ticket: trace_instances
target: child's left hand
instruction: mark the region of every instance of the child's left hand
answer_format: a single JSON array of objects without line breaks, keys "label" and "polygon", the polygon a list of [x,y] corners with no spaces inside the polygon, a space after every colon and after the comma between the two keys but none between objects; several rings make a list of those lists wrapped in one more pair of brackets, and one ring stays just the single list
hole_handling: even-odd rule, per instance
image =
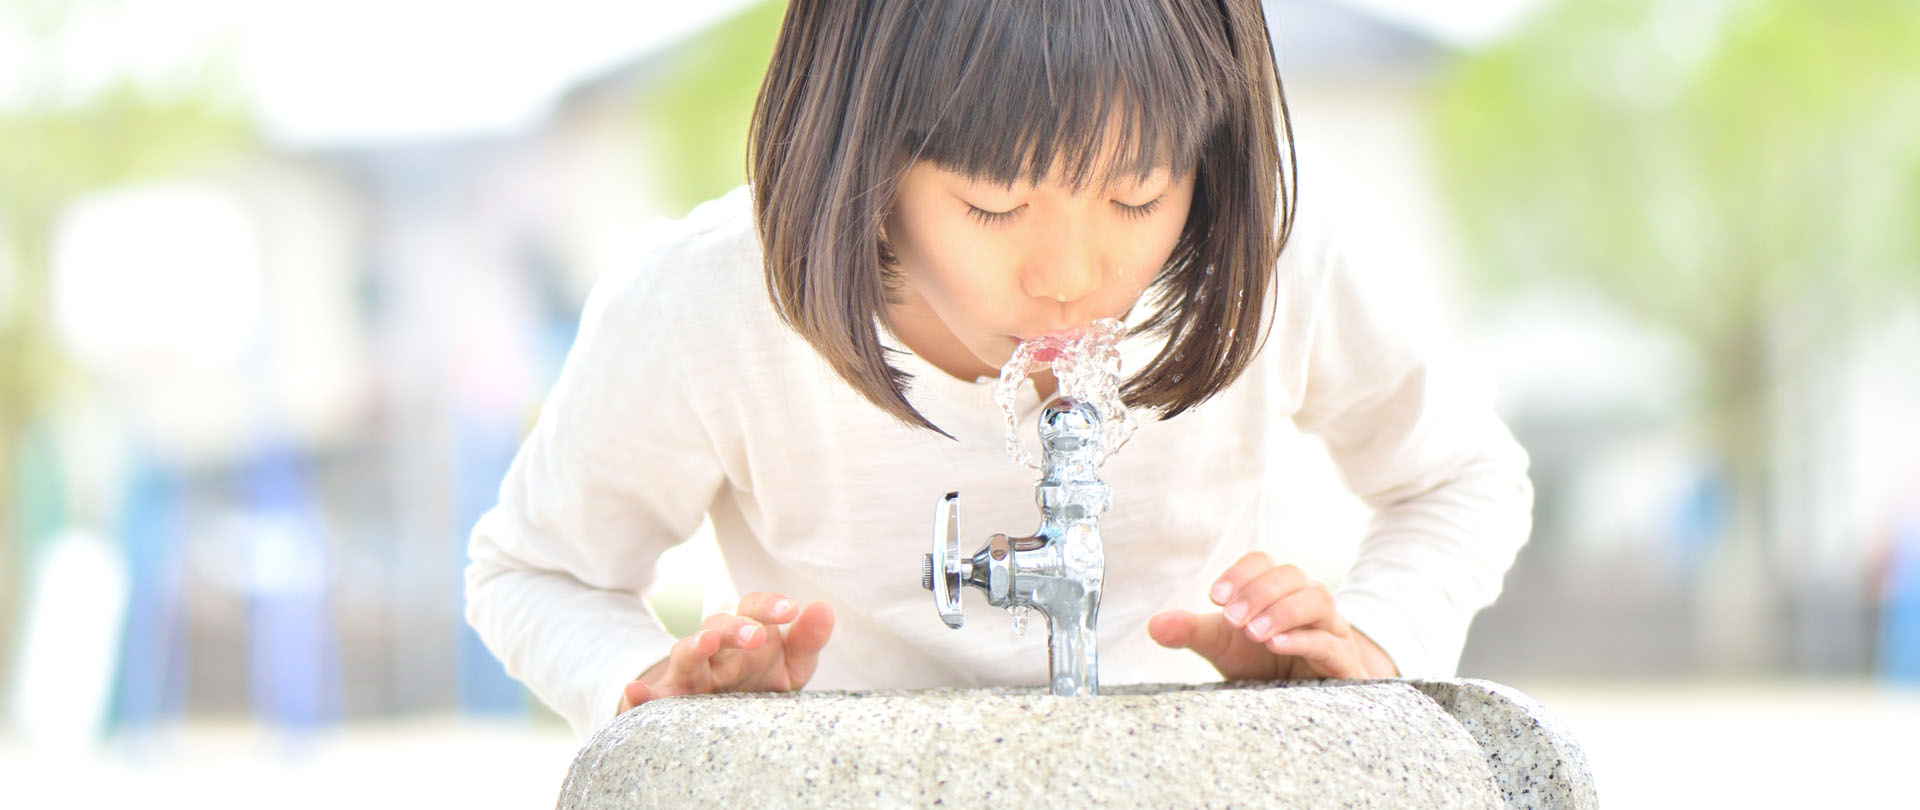
[{"label": "child's left hand", "polygon": [[1153,616],[1148,625],[1149,636],[1164,647],[1190,649],[1206,657],[1227,680],[1259,680],[1392,677],[1398,674],[1390,658],[1366,636],[1348,625],[1336,610],[1331,591],[1324,584],[1311,580],[1296,565],[1278,565],[1265,553],[1253,552],[1240,559],[1212,586],[1211,601],[1226,608],[1220,613],[1199,615],[1186,611],[1170,611]]}]

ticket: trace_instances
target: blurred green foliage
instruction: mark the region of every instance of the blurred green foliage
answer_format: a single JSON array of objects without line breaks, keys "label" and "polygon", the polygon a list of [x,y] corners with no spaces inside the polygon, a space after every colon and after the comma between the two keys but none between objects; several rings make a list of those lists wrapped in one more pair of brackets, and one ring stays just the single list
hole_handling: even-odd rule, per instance
[{"label": "blurred green foliage", "polygon": [[1681,4],[1655,0],[1609,0],[1605,2],[1562,2],[1542,11],[1505,43],[1469,59],[1440,100],[1438,123],[1448,182],[1491,279],[1502,285],[1567,274],[1594,282],[1638,311],[1701,339],[1711,339],[1809,292],[1850,295],[1850,303],[1871,303],[1876,290],[1893,280],[1913,281],[1920,257],[1920,6],[1906,0],[1706,0]]},{"label": "blurred green foliage", "polygon": [[746,181],[746,135],[754,101],[766,70],[785,9],[785,3],[771,0],[753,5],[725,21],[667,50],[645,68],[655,80],[644,82],[631,101],[631,115],[650,150],[648,169],[670,215],[679,216],[696,204],[718,196]]},{"label": "blurred green foliage", "polygon": [[0,352],[0,573],[0,628],[11,626],[20,554],[14,510],[22,437],[55,403],[72,375],[53,333],[51,290],[52,237],[63,210],[87,194],[146,179],[191,172],[217,160],[248,152],[258,140],[235,99],[227,52],[216,50],[187,80],[163,87],[126,75],[82,90],[64,68],[63,34],[87,13],[109,11],[118,3],[100,0],[18,0],[0,6],[0,26],[23,35],[26,52],[10,55],[23,70],[12,107],[0,108],[0,252],[0,273]]},{"label": "blurred green foliage", "polygon": [[1435,119],[1443,182],[1454,201],[1479,282],[1493,291],[1568,280],[1603,292],[1628,311],[1686,337],[1702,353],[1701,416],[1750,504],[1765,482],[1769,394],[1899,297],[1892,291],[1920,289],[1920,5],[1908,0],[1558,0],[1534,13],[1504,41],[1465,59],[1438,96]]},{"label": "blurred green foliage", "polygon": [[[237,153],[253,140],[250,129],[241,116],[208,103],[192,93],[158,93],[124,81],[77,104],[0,113],[0,208],[0,235],[13,252],[9,263],[14,269],[7,300],[0,303],[0,339],[7,349],[0,363],[0,425],[16,423],[30,416],[58,367],[47,319],[52,232],[63,209],[85,194],[141,179],[189,170],[213,158]],[[0,448],[5,448],[5,433],[0,431]]]},{"label": "blurred green foliage", "polygon": [[[34,2],[8,6],[0,15],[0,24],[25,34],[29,52],[17,56],[25,70],[22,103],[0,111],[0,249],[10,253],[0,265],[11,270],[0,305],[0,459],[11,461],[19,431],[54,392],[64,363],[54,342],[49,315],[53,231],[63,210],[86,194],[143,179],[193,171],[212,161],[250,151],[257,138],[235,95],[225,52],[215,52],[188,81],[174,86],[158,86],[122,75],[92,90],[77,92],[63,69],[62,32],[85,12],[112,8],[112,2]],[[4,478],[12,464],[0,464],[0,496],[9,491]]]}]

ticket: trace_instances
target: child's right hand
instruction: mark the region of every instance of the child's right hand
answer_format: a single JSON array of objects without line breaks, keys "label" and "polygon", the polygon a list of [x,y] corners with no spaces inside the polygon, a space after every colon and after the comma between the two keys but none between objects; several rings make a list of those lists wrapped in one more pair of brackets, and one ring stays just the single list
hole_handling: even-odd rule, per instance
[{"label": "child's right hand", "polygon": [[[677,642],[668,656],[625,686],[618,714],[652,699],[679,695],[730,692],[791,691],[801,688],[814,674],[820,652],[830,636],[834,620],[832,607],[820,601],[798,610],[795,601],[777,593],[755,592],[743,597],[735,614],[720,613],[705,618],[699,631]],[[784,632],[778,626],[792,623]]]}]

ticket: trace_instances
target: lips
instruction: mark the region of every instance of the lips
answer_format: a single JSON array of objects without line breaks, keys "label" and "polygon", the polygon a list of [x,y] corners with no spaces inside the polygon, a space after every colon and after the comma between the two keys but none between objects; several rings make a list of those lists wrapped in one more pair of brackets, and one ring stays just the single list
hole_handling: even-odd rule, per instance
[{"label": "lips", "polygon": [[1048,330],[1034,333],[1026,337],[1010,336],[1016,346],[1023,344],[1032,344],[1029,357],[1035,361],[1044,363],[1051,362],[1059,357],[1071,341],[1085,335],[1086,328]]},{"label": "lips", "polygon": [[1016,338],[1019,344],[1032,344],[1031,358],[1043,362],[1048,362],[1058,357],[1073,337],[1079,334],[1075,332],[1050,332],[1026,338]]}]

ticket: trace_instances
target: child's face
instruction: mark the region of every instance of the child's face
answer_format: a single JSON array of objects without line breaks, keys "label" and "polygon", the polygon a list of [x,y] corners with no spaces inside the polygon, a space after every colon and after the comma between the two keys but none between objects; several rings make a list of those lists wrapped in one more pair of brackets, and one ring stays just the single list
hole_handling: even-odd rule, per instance
[{"label": "child's face", "polygon": [[1123,318],[1168,260],[1187,218],[1195,183],[1192,171],[1176,176],[1163,168],[1141,180],[1127,178],[1110,187],[1074,190],[1055,175],[1041,184],[1004,187],[971,179],[922,160],[909,168],[884,228],[905,280],[900,302],[891,309],[895,326],[911,348],[947,371],[964,377],[996,374],[1022,339],[1079,329],[1098,318]]}]

